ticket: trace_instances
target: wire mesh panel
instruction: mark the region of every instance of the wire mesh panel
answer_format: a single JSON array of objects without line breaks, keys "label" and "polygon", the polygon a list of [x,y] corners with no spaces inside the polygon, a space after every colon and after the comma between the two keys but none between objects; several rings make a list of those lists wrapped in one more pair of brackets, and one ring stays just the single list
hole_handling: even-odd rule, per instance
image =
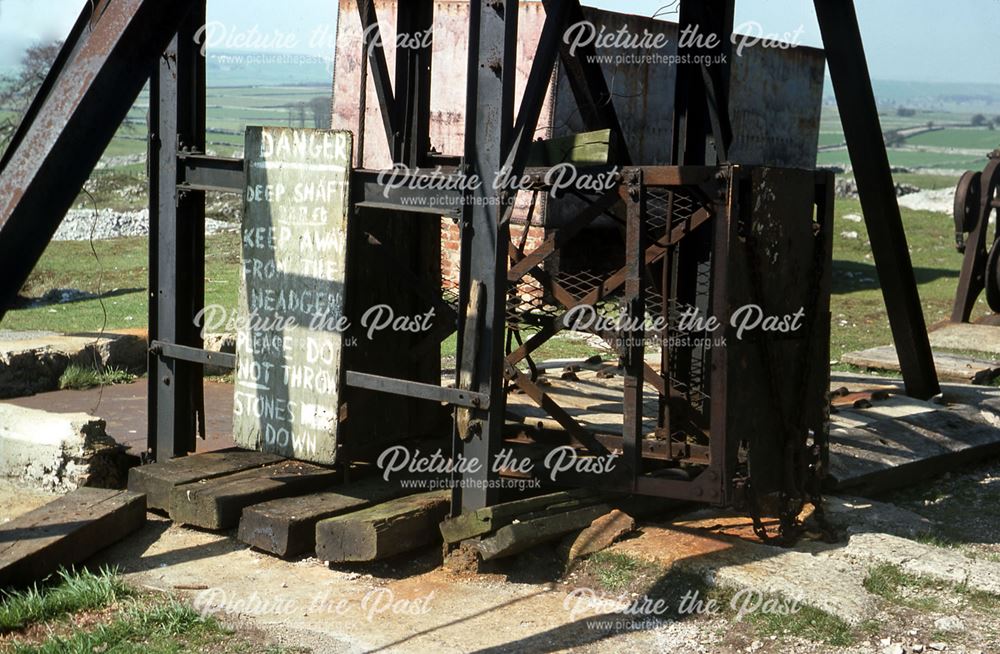
[{"label": "wire mesh panel", "polygon": [[[814,173],[771,175],[744,168],[659,167],[624,170],[618,191],[622,202],[605,211],[601,223],[573,231],[572,221],[565,237],[550,229],[538,252],[520,248],[511,258],[522,278],[509,281],[505,319],[515,337],[507,341],[509,395],[536,405],[526,422],[562,431],[589,457],[606,447],[621,456],[626,476],[600,480],[605,487],[672,498],[740,504],[752,496],[760,499],[756,510],[767,510],[772,498],[792,498],[792,507],[805,496],[800,489],[781,486],[782,475],[770,469],[764,494],[749,494],[750,463],[771,461],[772,443],[741,431],[743,424],[768,425],[769,439],[798,444],[801,434],[776,430],[776,416],[796,406],[811,412],[823,402],[822,394],[810,395],[823,379],[809,367],[808,384],[786,380],[770,385],[756,361],[763,351],[782,365],[806,371],[792,351],[809,352],[810,366],[818,361],[823,335],[819,329],[784,339],[765,334],[749,339],[736,339],[731,315],[757,299],[747,288],[755,272],[787,287],[787,294],[764,294],[762,304],[787,312],[786,304],[806,302],[821,317],[825,286],[804,292],[799,279],[775,262],[792,261],[806,271],[822,271],[824,253],[783,237],[783,231],[812,234],[812,217],[830,209],[816,206]],[[568,330],[586,331],[588,346],[604,341],[603,358],[588,370],[572,366],[555,372],[529,358],[550,338]],[[767,396],[768,387],[808,389],[809,399],[795,404],[782,395]],[[742,231],[746,222],[769,226],[753,243]],[[767,216],[757,210],[762,201],[769,203]],[[586,326],[566,314],[584,315]],[[775,200],[772,196],[794,198],[794,203]],[[808,433],[817,434],[818,426],[810,423]],[[752,182],[756,174],[769,184]]]}]

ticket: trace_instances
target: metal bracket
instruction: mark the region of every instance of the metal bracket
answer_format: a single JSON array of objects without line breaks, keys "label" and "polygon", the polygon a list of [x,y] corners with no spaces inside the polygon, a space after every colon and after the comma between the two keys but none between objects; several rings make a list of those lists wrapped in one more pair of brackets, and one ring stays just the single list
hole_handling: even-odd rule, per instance
[{"label": "metal bracket", "polygon": [[237,362],[236,354],[210,351],[156,340],[151,342],[149,351],[156,356],[164,358],[235,369]]},{"label": "metal bracket", "polygon": [[346,371],[346,382],[348,386],[420,399],[430,400],[467,408],[482,409],[488,409],[490,405],[490,399],[488,395],[466,390],[449,388],[435,385],[396,379],[351,371]]}]

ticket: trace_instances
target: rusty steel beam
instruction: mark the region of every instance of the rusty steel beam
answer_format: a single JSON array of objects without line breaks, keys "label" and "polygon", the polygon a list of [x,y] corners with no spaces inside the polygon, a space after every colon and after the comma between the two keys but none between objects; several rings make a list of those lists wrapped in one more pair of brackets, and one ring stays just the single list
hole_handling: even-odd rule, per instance
[{"label": "rusty steel beam", "polygon": [[[588,43],[579,48],[577,54],[573,54],[567,39],[559,38],[559,59],[569,82],[571,90],[587,129],[592,131],[606,128],[612,131],[613,139],[618,145],[615,164],[629,165],[633,163],[624,134],[624,130],[614,105],[612,92],[608,84],[601,66],[596,60],[596,51],[592,43]],[[587,20],[578,0],[542,0],[547,16],[558,10],[568,12],[565,19],[567,25],[573,25]]]},{"label": "rusty steel beam", "polygon": [[926,326],[886,150],[854,3],[840,0],[814,0],[831,76],[873,253],[907,394],[922,399],[928,399],[940,392]]},{"label": "rusty steel beam", "polygon": [[[363,47],[366,52],[363,56],[365,71],[370,65],[372,73],[386,137],[390,150],[394,149],[399,130],[397,122],[397,108],[382,42],[379,22],[373,0],[358,0],[357,5],[361,17],[363,33]],[[367,94],[367,73],[362,75],[361,95],[363,102]],[[363,159],[359,158],[359,165],[363,165]],[[364,121],[364,110],[361,116]],[[358,133],[363,134],[362,128]]]},{"label": "rusty steel beam", "polygon": [[153,0],[113,0],[93,7],[88,2],[43,87],[46,96],[35,104],[10,147],[0,171],[0,259],[5,267],[0,285],[0,319],[9,308],[110,141],[148,79],[153,66],[192,7],[195,0],[164,2]]},{"label": "rusty steel beam", "polygon": [[[190,11],[160,59],[150,84],[150,146],[149,150],[150,252],[149,264],[150,290],[149,339],[197,349],[203,348],[203,340],[195,318],[204,307],[205,281],[205,192],[180,185],[185,179],[186,155],[205,151],[206,115],[206,63],[194,36],[205,22],[205,0],[196,0],[197,6]],[[149,363],[148,420],[148,451],[159,461],[196,451],[196,433],[205,437],[203,367],[200,363],[173,357],[162,351],[158,354],[151,352]]]},{"label": "rusty steel beam", "polygon": [[455,455],[480,462],[481,469],[462,475],[463,487],[454,489],[452,511],[473,511],[496,503],[499,492],[492,483],[498,474],[490,467],[500,448],[505,417],[503,374],[509,228],[499,220],[503,209],[494,201],[499,195],[491,183],[505,161],[511,144],[514,124],[514,89],[517,72],[516,57],[519,0],[473,0],[470,4],[470,25],[465,138],[465,162],[472,174],[488,181],[472,192],[463,209],[460,273],[460,324],[457,343],[459,388],[490,396],[490,410],[473,410],[466,421],[456,414]]}]

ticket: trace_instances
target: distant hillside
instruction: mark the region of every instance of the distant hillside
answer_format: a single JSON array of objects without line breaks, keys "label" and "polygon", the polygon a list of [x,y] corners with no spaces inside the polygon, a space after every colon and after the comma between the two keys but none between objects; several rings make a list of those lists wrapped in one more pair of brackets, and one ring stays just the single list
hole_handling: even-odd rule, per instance
[{"label": "distant hillside", "polygon": [[333,72],[333,62],[319,57],[277,51],[261,52],[218,50],[213,50],[208,53],[207,62],[207,77],[209,87],[238,86],[300,86],[311,85],[332,86]]},{"label": "distant hillside", "polygon": [[[880,107],[898,107],[902,106],[914,109],[939,112],[1000,114],[1000,84],[988,84],[915,82],[892,80],[874,80],[873,84],[876,97]],[[827,79],[825,97],[829,101],[833,100],[832,87]]]}]

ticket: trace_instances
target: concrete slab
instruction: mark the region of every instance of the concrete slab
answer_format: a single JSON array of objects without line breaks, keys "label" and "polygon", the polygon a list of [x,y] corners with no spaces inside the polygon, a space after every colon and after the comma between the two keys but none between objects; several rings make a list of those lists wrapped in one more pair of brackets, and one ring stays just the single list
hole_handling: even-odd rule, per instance
[{"label": "concrete slab", "polygon": [[[933,356],[939,379],[948,381],[967,382],[978,384],[987,384],[1000,374],[1000,361],[995,358],[980,358],[933,350]],[[882,346],[842,355],[840,362],[870,370],[900,371],[900,366],[894,346]]]},{"label": "concrete slab", "polygon": [[[290,562],[257,552],[227,536],[171,526],[164,520],[150,514],[148,524],[136,536],[108,549],[91,561],[94,565],[111,564],[120,566],[129,581],[143,588],[179,594],[198,610],[232,624],[244,624],[263,631],[283,645],[310,648],[315,652],[348,653],[379,651],[420,654],[427,651],[486,652],[540,652],[577,651],[604,654],[631,651],[712,653],[731,650],[718,644],[726,636],[721,619],[691,619],[627,629],[591,623],[591,619],[628,618],[602,608],[600,604],[576,614],[572,588],[553,583],[510,581],[499,575],[463,576],[438,568],[439,556],[432,548],[413,556],[360,571],[343,568],[331,569],[313,557]],[[384,604],[387,600],[397,602],[395,609]]]},{"label": "concrete slab", "polygon": [[696,572],[718,584],[740,590],[779,595],[785,598],[816,607],[840,617],[851,624],[861,624],[875,607],[875,599],[862,587],[863,575],[847,563],[817,556],[812,553],[781,548],[756,542],[749,518],[723,511],[703,509],[670,524],[643,527],[643,538],[626,540],[613,546],[607,551],[625,553],[667,566]]},{"label": "concrete slab", "polygon": [[935,531],[937,524],[930,519],[895,505],[867,498],[847,496],[826,496],[824,505],[827,521],[837,529],[847,534],[874,532],[891,534],[911,539],[927,536]]},{"label": "concrete slab", "polygon": [[931,347],[980,352],[1000,356],[1000,326],[964,323],[946,323],[932,329],[929,334]]},{"label": "concrete slab", "polygon": [[897,565],[905,572],[928,579],[967,587],[971,589],[996,595],[1000,593],[1000,563],[985,559],[972,558],[958,551],[934,546],[883,533],[864,533],[851,536],[849,545],[841,555],[842,559],[855,561],[867,565],[879,563]]},{"label": "concrete slab", "polygon": [[86,486],[111,488],[124,486],[127,463],[125,449],[106,433],[104,421],[83,413],[59,414],[9,405],[0,404],[0,476],[47,490],[67,491]]},{"label": "concrete slab", "polygon": [[[82,412],[100,416],[107,424],[106,432],[120,443],[130,447],[133,453],[144,452],[147,447],[147,379],[140,379],[133,383],[79,391],[57,391],[42,393],[28,397],[16,398],[0,401],[0,406],[6,404],[49,411],[57,413],[73,413]],[[213,451],[232,447],[233,386],[229,384],[205,381],[206,422],[207,439],[197,441],[197,452]]]},{"label": "concrete slab", "polygon": [[146,367],[146,336],[143,332],[125,333],[89,334],[66,335],[32,332],[20,337],[14,332],[7,332],[0,342],[0,398],[12,398],[57,389],[59,378],[70,364],[92,367],[98,366],[121,368],[136,373],[144,372]]}]

